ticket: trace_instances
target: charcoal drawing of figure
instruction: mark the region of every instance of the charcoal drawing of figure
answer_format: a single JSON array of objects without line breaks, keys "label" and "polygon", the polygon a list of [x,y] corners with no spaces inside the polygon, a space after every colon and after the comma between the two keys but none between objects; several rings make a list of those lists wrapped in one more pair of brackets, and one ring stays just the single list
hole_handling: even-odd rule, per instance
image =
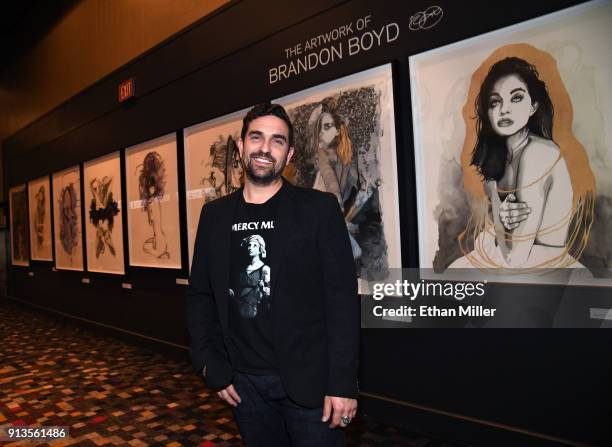
[{"label": "charcoal drawing of figure", "polygon": [[271,277],[270,267],[263,262],[266,257],[266,246],[265,241],[262,236],[255,234],[244,238],[241,243],[241,247],[245,247],[248,253],[249,263],[240,273],[239,280],[239,287],[237,290],[229,289],[229,295],[237,303],[240,315],[244,318],[255,318],[263,305],[267,311],[270,309],[270,299],[271,291],[270,287]]},{"label": "charcoal drawing of figure", "polygon": [[[482,269],[520,268],[523,272],[536,268],[583,268],[579,260],[587,243],[594,212],[594,178],[584,149],[571,133],[571,103],[551,55],[524,44],[499,49],[495,52],[508,57],[490,57],[477,72],[485,75],[480,83],[475,75],[464,113],[466,124],[466,141],[462,155],[465,186],[475,200],[475,209],[457,240],[463,256],[452,263],[449,267],[476,267]],[[535,65],[528,62],[527,57],[539,61],[541,68],[547,71],[548,82],[555,87],[550,91]],[[526,56],[516,57],[512,50]]]},{"label": "charcoal drawing of figure", "polygon": [[147,214],[147,220],[152,232],[151,236],[144,241],[143,246],[143,252],[160,259],[170,259],[170,254],[168,248],[167,239],[162,226],[162,202],[164,199],[164,195],[166,183],[166,170],[164,161],[159,153],[153,151],[147,153],[142,164],[138,166],[139,171],[138,183],[140,200],[143,202],[143,209]]},{"label": "charcoal drawing of figure", "polygon": [[239,155],[238,149],[235,143],[235,138],[229,134],[226,139],[221,134],[216,141],[210,146],[208,159],[201,162],[204,167],[204,175],[200,183],[204,186],[205,192],[205,202],[211,201],[231,193],[240,188],[242,184],[244,175]]},{"label": "charcoal drawing of figure", "polygon": [[372,86],[343,91],[320,101],[299,106],[289,112],[294,122],[296,137],[296,153],[285,175],[299,185],[329,192],[335,195],[344,215],[358,272],[364,270],[370,274],[384,273],[388,269],[387,248],[383,230],[381,209],[378,190],[381,180],[377,152],[381,149],[377,132],[379,128],[380,104],[380,94]]},{"label": "charcoal drawing of figure", "polygon": [[114,200],[113,194],[111,189],[113,178],[105,176],[101,178],[94,177],[90,182],[89,185],[92,196],[89,213],[89,219],[96,229],[95,255],[97,259],[104,253],[107,248],[112,256],[116,256],[115,248],[113,244],[112,237],[115,216],[119,213],[118,202]]},{"label": "charcoal drawing of figure", "polygon": [[45,241],[45,218],[46,212],[45,208],[46,204],[46,193],[45,186],[41,185],[36,193],[35,197],[36,203],[34,224],[36,239],[36,243],[38,248],[42,247]]},{"label": "charcoal drawing of figure", "polygon": [[59,218],[60,230],[60,238],[62,249],[70,256],[74,255],[76,247],[79,245],[79,232],[77,226],[78,220],[77,209],[78,199],[75,184],[71,182],[60,190],[59,199],[59,206],[60,214]]},{"label": "charcoal drawing of figure", "polygon": [[27,206],[25,189],[17,191],[11,191],[11,231],[13,248],[12,246],[13,261],[28,262],[28,256],[29,246],[27,232]]}]

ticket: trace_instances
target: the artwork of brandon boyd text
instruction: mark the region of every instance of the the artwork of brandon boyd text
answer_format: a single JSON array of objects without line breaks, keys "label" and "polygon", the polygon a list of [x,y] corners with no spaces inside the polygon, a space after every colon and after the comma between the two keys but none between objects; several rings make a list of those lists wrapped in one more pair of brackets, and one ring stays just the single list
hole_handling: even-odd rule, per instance
[{"label": "the artwork of brandon boyd text", "polygon": [[394,117],[391,68],[386,65],[330,82],[280,99],[276,101],[286,108],[293,122],[295,138],[295,154],[284,174],[291,181],[300,186],[316,189],[334,194],[344,215],[358,274],[364,279],[377,279],[386,277],[389,268],[401,268]]},{"label": "the artwork of brandon boyd text", "polygon": [[14,265],[25,266],[29,265],[28,223],[27,194],[25,185],[21,185],[10,188],[9,193],[11,248],[11,263]]},{"label": "the artwork of brandon boyd text", "polygon": [[123,230],[121,204],[121,180],[120,157],[119,151],[106,156],[84,163],[84,177],[86,213],[86,221],[85,226],[86,232],[87,266],[88,271],[105,273],[124,274]]},{"label": "the artwork of brandon boyd text", "polygon": [[189,261],[191,265],[198,223],[202,206],[206,203],[231,193],[239,189],[243,182],[243,169],[236,143],[240,135],[242,120],[248,110],[244,110],[184,129],[185,176],[187,205]]},{"label": "the artwork of brandon boyd text", "polygon": [[436,272],[452,277],[454,268],[469,269],[492,280],[506,282],[578,283],[590,285],[611,285],[612,270],[612,134],[606,130],[612,127],[612,57],[607,49],[612,38],[612,3],[590,2],[517,25],[421,54],[410,58],[418,198],[421,267],[433,267]]},{"label": "the artwork of brandon boyd text", "polygon": [[81,197],[80,170],[78,165],[52,175],[53,187],[54,224],[55,260],[57,269],[74,270],[83,270],[82,224],[81,217]]},{"label": "the artwork of brandon boyd text", "polygon": [[31,260],[49,261],[53,261],[52,246],[51,215],[51,208],[50,185],[49,177],[47,176],[28,182],[29,212],[30,244]]},{"label": "the artwork of brandon boyd text", "polygon": [[126,180],[128,207],[128,232],[130,265],[146,267],[171,268],[181,269],[181,251],[178,191],[177,148],[175,134],[171,134],[126,149]]}]

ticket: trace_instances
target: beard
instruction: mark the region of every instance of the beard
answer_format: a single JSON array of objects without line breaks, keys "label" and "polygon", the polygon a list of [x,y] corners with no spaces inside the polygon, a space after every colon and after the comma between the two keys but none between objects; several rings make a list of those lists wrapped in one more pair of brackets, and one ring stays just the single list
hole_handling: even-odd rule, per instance
[{"label": "beard", "polygon": [[[286,165],[287,155],[284,158],[277,166],[277,160],[268,153],[258,152],[254,153],[250,154],[248,161],[246,164],[245,171],[248,178],[254,183],[261,186],[266,186],[275,182],[281,175]],[[268,168],[264,169],[260,167],[255,167],[253,164],[253,158],[255,157],[262,158],[271,161],[272,165]]]}]

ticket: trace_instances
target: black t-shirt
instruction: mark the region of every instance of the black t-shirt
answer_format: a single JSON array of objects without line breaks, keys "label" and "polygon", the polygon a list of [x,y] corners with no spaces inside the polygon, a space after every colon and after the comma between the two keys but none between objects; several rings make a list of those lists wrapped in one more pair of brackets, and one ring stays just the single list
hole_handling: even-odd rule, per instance
[{"label": "black t-shirt", "polygon": [[276,213],[279,199],[285,188],[284,185],[276,194],[263,204],[247,204],[241,194],[231,229],[231,263],[229,293],[229,323],[230,335],[229,352],[234,368],[241,372],[259,375],[273,374],[278,370],[272,341],[271,310],[271,278],[275,273],[270,270],[275,251],[272,235],[276,231],[275,224]]}]

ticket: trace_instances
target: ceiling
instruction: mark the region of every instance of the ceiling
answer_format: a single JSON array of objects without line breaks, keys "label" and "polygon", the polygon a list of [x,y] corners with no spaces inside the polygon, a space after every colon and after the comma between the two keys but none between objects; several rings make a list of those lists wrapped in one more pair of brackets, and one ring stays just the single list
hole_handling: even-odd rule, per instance
[{"label": "ceiling", "polygon": [[0,17],[0,71],[4,71],[8,67],[22,54],[30,50],[65,14],[81,0],[12,0],[3,2]]}]

